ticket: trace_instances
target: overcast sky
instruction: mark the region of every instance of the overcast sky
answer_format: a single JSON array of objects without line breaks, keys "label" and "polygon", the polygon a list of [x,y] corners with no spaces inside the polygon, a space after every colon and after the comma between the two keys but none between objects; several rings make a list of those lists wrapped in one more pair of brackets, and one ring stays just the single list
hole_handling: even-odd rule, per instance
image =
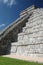
[{"label": "overcast sky", "polygon": [[34,4],[38,7],[43,7],[43,0],[0,0],[0,30],[2,30],[7,26],[14,21],[19,17],[19,13],[26,8],[32,5],[33,4]]}]

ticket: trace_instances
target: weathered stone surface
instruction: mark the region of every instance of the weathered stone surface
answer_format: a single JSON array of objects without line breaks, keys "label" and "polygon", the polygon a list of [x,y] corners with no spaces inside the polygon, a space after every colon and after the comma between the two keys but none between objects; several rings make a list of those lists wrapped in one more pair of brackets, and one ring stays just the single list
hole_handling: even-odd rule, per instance
[{"label": "weathered stone surface", "polygon": [[20,55],[31,56],[37,56],[42,57],[43,55],[43,12],[42,14],[43,9],[38,9],[34,11],[33,12],[33,13],[28,20],[28,22],[27,22],[25,27],[23,27],[22,32],[23,33],[19,33],[18,36],[18,44],[16,44],[17,48],[16,54]]},{"label": "weathered stone surface", "polygon": [[[5,29],[4,32],[2,32],[0,35],[1,36],[0,39],[1,41],[0,41],[1,42],[0,49],[2,49],[1,53],[3,54],[4,51],[5,53],[8,52],[10,50],[10,54],[23,55],[23,56],[39,56],[42,57],[43,56],[43,8],[41,8],[39,9],[38,7],[37,9],[34,9],[34,7],[31,8],[31,7],[26,9],[26,10],[24,10],[23,12],[21,12],[21,14],[20,14],[20,18],[18,18],[18,20],[17,19],[15,23],[13,23],[10,26],[8,26],[8,28]],[[6,41],[7,41],[7,44]],[[14,24],[16,24],[14,25]],[[1,40],[1,39],[3,39]],[[26,24],[26,25],[25,25]],[[25,26],[25,27],[24,26]],[[2,35],[1,35],[2,34]],[[2,41],[3,40],[3,41]],[[6,45],[5,45],[6,44]]]},{"label": "weathered stone surface", "polygon": [[[21,45],[19,46],[15,46],[14,45],[13,50],[11,50],[13,54],[14,53],[18,55],[22,55],[29,56],[29,55],[36,56],[34,55],[38,56],[39,53],[40,57],[43,53],[43,44],[33,44],[31,45],[25,45],[27,46],[23,45],[25,46]],[[16,49],[16,50],[15,51],[15,49]]]}]

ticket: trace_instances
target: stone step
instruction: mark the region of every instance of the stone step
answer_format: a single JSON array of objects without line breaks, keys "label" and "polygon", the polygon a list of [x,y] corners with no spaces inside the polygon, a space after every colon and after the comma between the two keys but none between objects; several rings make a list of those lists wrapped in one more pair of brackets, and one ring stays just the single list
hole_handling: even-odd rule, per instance
[{"label": "stone step", "polygon": [[23,44],[23,41],[20,42],[19,40],[17,43],[12,43],[11,46],[12,47],[24,46],[28,46],[28,43]]},{"label": "stone step", "polygon": [[39,25],[43,26],[43,20],[41,19],[38,20],[33,22],[28,22],[26,23],[26,27],[27,27],[31,28]]},{"label": "stone step", "polygon": [[15,42],[11,43],[11,46],[15,46],[18,45],[18,42]]},{"label": "stone step", "polygon": [[42,26],[43,28],[43,24],[40,24],[36,25],[35,23],[35,26],[32,22],[30,25],[27,21],[26,25],[28,26],[22,27],[26,29],[29,28],[29,29],[33,28],[37,27],[35,28]]},{"label": "stone step", "polygon": [[[28,34],[22,33],[18,34],[18,42],[14,43],[13,42],[11,46],[23,45],[22,44],[24,45],[33,44],[37,43],[35,44],[39,43],[43,43],[43,30],[42,32],[38,32],[33,34]],[[40,35],[40,33],[41,33],[41,34]]]},{"label": "stone step", "polygon": [[24,32],[20,32],[22,33],[18,33],[18,36],[21,36],[25,34]]},{"label": "stone step", "polygon": [[42,36],[43,32],[42,31],[42,34],[38,33],[34,34],[19,34],[18,39],[19,44],[20,43],[27,44],[34,44],[37,43],[35,44],[39,43],[43,43],[43,34]]},{"label": "stone step", "polygon": [[[29,26],[30,27],[37,26],[35,25],[43,24],[43,21],[41,19],[34,21],[30,21],[29,23],[29,20],[26,24],[27,28]],[[39,20],[40,20],[40,21],[39,22]]]},{"label": "stone step", "polygon": [[[19,39],[21,40],[18,40],[18,42],[24,45],[34,44],[38,44],[43,43],[43,36],[42,38],[38,39],[40,38],[28,38],[28,40],[23,38],[23,40]],[[24,40],[25,40],[25,41],[24,42]]]},{"label": "stone step", "polygon": [[18,38],[19,36],[22,37],[25,35],[26,35],[30,37],[43,37],[43,29],[41,32],[40,30],[34,33],[30,33],[26,32],[25,33],[23,32],[18,34]]},{"label": "stone step", "polygon": [[40,19],[43,18],[43,14],[39,14],[41,15],[32,16],[27,20],[30,22],[35,21]]},{"label": "stone step", "polygon": [[39,25],[29,28],[30,27],[24,27],[22,31],[24,32],[31,33],[32,33],[43,30],[43,24]]},{"label": "stone step", "polygon": [[43,44],[38,44],[36,45],[35,43],[34,45],[22,46],[17,46],[19,47],[16,46],[12,47],[11,52],[13,53],[22,54],[20,55],[25,54],[23,55],[28,54],[26,55],[33,54],[43,54]]},{"label": "stone step", "polygon": [[24,40],[20,41],[19,40],[16,44],[14,43],[11,44],[11,47],[18,46],[16,47],[21,46],[28,46],[29,44],[25,42],[26,43],[23,42]]}]

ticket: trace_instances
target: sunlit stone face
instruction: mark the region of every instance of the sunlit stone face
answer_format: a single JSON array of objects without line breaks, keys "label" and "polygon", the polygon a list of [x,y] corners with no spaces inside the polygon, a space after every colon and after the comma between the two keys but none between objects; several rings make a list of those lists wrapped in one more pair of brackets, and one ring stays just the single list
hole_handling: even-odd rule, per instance
[{"label": "sunlit stone face", "polygon": [[[12,47],[13,48],[12,51],[17,51],[13,53],[16,53],[17,55],[23,55],[23,56],[43,56],[43,9],[35,9],[30,17],[28,20],[28,22],[27,22],[25,27],[23,27],[21,35],[18,35],[18,43],[17,43],[16,47],[14,46]],[[18,45],[18,46],[17,46]],[[14,47],[15,47],[15,48]],[[15,50],[14,50],[15,49]]]}]

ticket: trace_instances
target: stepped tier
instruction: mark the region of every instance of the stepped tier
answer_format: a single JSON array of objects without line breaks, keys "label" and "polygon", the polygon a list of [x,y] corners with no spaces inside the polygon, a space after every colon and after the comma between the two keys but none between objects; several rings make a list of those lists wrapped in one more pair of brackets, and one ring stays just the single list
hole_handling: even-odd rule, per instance
[{"label": "stepped tier", "polygon": [[23,44],[13,43],[12,44],[11,54],[23,55],[30,56],[43,56],[43,44],[26,44],[28,45]]},{"label": "stepped tier", "polygon": [[19,55],[32,56],[38,56],[42,57],[43,55],[43,9],[37,9],[36,10],[35,9],[30,17],[29,19],[28,17],[28,22],[26,22],[26,26],[24,28],[23,26],[22,32],[18,34],[18,42],[14,43],[12,43],[12,50],[11,52],[15,53],[13,52],[14,48],[13,47],[16,47],[16,51],[15,54]]}]

